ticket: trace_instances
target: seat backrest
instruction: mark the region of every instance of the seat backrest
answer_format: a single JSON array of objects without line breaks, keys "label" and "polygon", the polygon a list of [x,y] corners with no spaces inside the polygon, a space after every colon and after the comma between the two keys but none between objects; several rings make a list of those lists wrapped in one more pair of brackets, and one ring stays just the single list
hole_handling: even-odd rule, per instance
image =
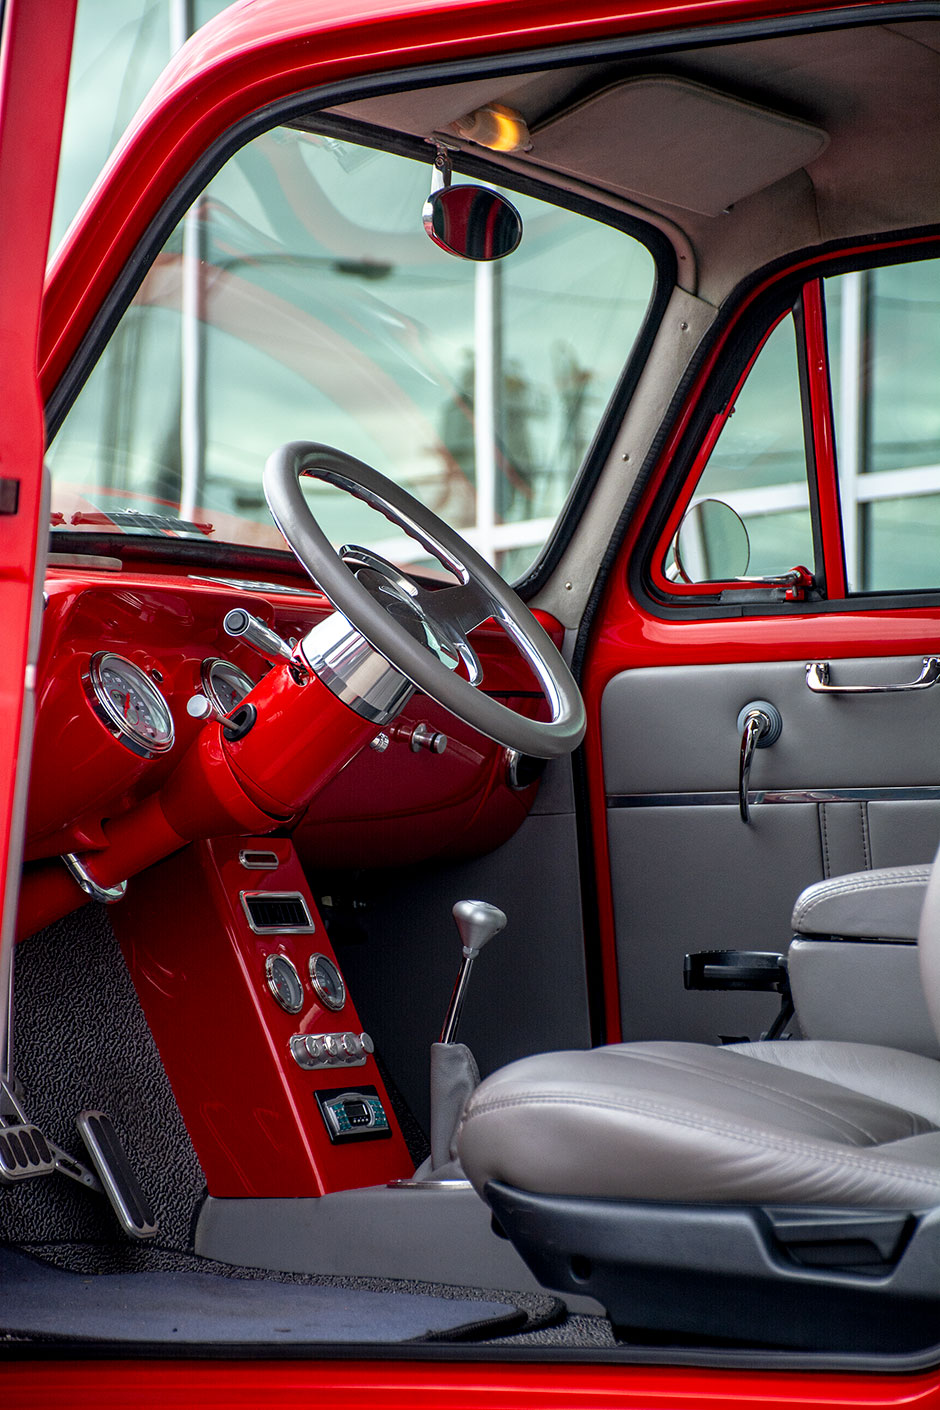
[{"label": "seat backrest", "polygon": [[921,977],[928,1010],[935,1031],[940,1039],[940,864],[940,851],[937,852],[927,887],[918,932],[918,954]]}]

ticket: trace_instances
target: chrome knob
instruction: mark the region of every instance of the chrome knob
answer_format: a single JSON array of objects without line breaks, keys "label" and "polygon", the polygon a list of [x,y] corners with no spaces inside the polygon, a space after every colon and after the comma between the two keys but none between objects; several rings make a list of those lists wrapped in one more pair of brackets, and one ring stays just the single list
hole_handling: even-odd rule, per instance
[{"label": "chrome knob", "polygon": [[223,628],[230,636],[242,639],[265,659],[274,664],[281,660],[291,660],[293,652],[290,646],[268,625],[242,608],[229,610],[223,621]]},{"label": "chrome knob", "polygon": [[448,743],[448,738],[446,734],[434,730],[428,725],[422,722],[415,727],[411,735],[410,742],[411,750],[416,753],[423,749],[435,754],[441,754],[446,750]]},{"label": "chrome knob", "polygon": [[471,900],[464,900],[454,904],[453,913],[462,944],[462,960],[439,1041],[443,1044],[454,1043],[467,988],[469,977],[475,958],[492,937],[505,927],[508,918],[500,909],[486,902]]},{"label": "chrome knob", "polygon": [[503,929],[507,923],[507,918],[504,912],[495,906],[485,902],[473,900],[464,900],[456,903],[453,908],[453,915],[463,947],[463,955],[469,959],[474,958],[493,936]]}]

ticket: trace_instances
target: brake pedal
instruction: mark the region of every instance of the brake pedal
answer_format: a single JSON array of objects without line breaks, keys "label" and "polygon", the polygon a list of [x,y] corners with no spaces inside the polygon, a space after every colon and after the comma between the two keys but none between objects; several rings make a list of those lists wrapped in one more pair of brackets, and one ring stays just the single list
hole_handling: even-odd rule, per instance
[{"label": "brake pedal", "polygon": [[27,1178],[54,1174],[56,1167],[56,1155],[37,1126],[30,1123],[19,1123],[0,1126],[0,1184],[10,1184]]},{"label": "brake pedal", "polygon": [[91,1161],[121,1225],[131,1237],[139,1240],[150,1239],[158,1233],[159,1227],[153,1209],[138,1180],[119,1136],[109,1116],[102,1111],[84,1111],[76,1118],[76,1124],[84,1142]]}]

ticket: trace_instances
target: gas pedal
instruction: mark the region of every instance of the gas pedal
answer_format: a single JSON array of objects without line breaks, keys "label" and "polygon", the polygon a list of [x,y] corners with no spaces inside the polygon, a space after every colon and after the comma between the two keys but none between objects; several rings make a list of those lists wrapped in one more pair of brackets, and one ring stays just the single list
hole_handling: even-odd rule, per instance
[{"label": "gas pedal", "polygon": [[27,1178],[53,1174],[56,1169],[56,1154],[37,1127],[29,1122],[0,1126],[0,1184],[11,1184]]},{"label": "gas pedal", "polygon": [[159,1227],[153,1210],[130,1163],[122,1142],[109,1116],[102,1111],[84,1111],[76,1118],[76,1124],[86,1146],[89,1156],[122,1227],[133,1238],[141,1240],[155,1237]]}]

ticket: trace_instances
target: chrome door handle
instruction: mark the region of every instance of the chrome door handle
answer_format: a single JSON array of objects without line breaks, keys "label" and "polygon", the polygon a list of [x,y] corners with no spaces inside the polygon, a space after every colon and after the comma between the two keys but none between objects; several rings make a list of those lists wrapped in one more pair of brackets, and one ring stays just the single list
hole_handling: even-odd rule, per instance
[{"label": "chrome door handle", "polygon": [[845,685],[837,686],[830,684],[830,662],[812,662],[806,664],[806,683],[809,689],[816,693],[843,694],[866,694],[903,692],[931,688],[940,678],[940,656],[925,656],[923,661],[920,675],[913,681],[887,685],[869,684]]},{"label": "chrome door handle", "polygon": [[755,701],[741,709],[736,725],[742,731],[739,760],[739,773],[738,788],[740,817],[745,824],[749,823],[749,778],[755,748],[766,748],[776,742],[782,730],[782,719],[776,707],[767,701]]}]

